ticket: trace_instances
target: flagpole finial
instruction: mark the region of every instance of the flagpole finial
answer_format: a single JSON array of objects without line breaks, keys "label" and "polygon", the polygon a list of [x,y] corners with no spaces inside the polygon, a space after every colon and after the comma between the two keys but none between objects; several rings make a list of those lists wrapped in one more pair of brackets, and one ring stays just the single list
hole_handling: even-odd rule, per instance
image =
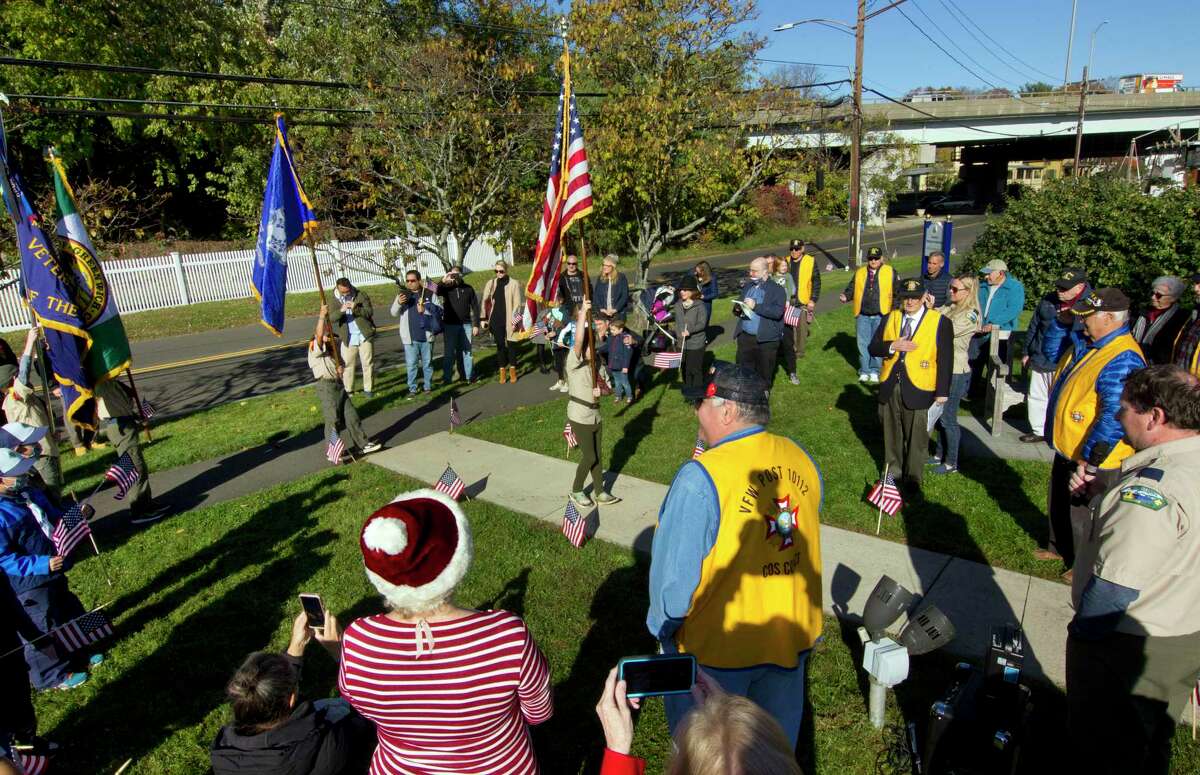
[{"label": "flagpole finial", "polygon": [[559,35],[563,40],[565,46],[567,41],[569,29],[569,21],[566,15],[559,16],[558,23]]}]

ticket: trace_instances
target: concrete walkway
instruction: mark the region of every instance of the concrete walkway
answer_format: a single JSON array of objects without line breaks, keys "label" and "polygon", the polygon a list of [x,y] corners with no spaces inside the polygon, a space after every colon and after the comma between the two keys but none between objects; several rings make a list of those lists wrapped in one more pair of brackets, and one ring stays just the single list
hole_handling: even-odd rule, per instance
[{"label": "concrete walkway", "polygon": [[[1066,623],[1071,617],[1068,586],[824,525],[821,530],[825,610],[840,616],[858,616],[878,579],[885,573],[947,614],[958,631],[948,648],[953,653],[976,661],[984,654],[991,627],[1023,621],[1027,640],[1026,673],[1060,684],[1064,684]],[[423,481],[436,482],[449,460],[468,486],[468,495],[560,525],[568,489],[577,461],[554,458],[442,431],[371,456],[371,462]],[[598,510],[596,537],[648,553],[658,510],[668,487],[619,474],[611,489],[623,502]],[[547,482],[563,483],[561,487],[546,487]]]}]

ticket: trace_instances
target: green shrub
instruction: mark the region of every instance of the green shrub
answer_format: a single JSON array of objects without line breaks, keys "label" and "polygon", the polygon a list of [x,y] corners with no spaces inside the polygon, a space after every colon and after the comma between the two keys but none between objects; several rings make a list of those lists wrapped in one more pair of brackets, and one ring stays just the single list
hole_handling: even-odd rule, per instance
[{"label": "green shrub", "polygon": [[1200,268],[1200,189],[1171,190],[1156,198],[1142,193],[1134,184],[1108,177],[1052,180],[1037,192],[1026,190],[1020,198],[1008,200],[1005,213],[991,218],[963,264],[970,271],[993,259],[1004,259],[1013,275],[1025,285],[1030,307],[1051,288],[1056,275],[1067,266],[1085,266],[1095,286],[1115,286],[1124,289],[1135,301],[1145,297],[1154,278],[1161,275],[1189,276]]}]

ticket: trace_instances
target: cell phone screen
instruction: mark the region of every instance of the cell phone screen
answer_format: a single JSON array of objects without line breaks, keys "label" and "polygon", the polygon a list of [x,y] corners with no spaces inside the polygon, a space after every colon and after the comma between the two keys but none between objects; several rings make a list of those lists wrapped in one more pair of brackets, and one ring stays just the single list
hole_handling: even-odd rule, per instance
[{"label": "cell phone screen", "polygon": [[314,594],[300,594],[299,598],[305,613],[306,613],[308,626],[315,628],[323,628],[325,625],[325,614],[323,605],[319,596]]},{"label": "cell phone screen", "polygon": [[621,660],[619,672],[620,676],[627,684],[627,696],[634,697],[681,693],[689,691],[694,683],[696,663],[693,655],[661,655],[646,657],[634,657]]}]

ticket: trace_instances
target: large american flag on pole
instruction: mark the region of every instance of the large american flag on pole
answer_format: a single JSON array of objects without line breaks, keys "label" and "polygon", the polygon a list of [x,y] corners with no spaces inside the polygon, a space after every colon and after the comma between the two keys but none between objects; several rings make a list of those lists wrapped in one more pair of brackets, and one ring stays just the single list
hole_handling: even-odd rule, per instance
[{"label": "large american flag on pole", "polygon": [[81,504],[75,503],[62,516],[51,537],[57,553],[64,557],[68,556],[77,545],[91,534],[89,523],[83,514]]},{"label": "large american flag on pole", "polygon": [[100,609],[86,613],[51,631],[52,638],[67,651],[76,651],[105,637],[112,635],[112,627],[106,615]]},{"label": "large american flag on pole", "polygon": [[867,499],[870,503],[879,507],[890,516],[894,516],[902,506],[902,497],[897,487],[893,476],[888,472],[877,482],[870,492]]},{"label": "large american flag on pole", "polygon": [[532,270],[526,289],[528,311],[531,319],[536,317],[536,303],[554,302],[557,295],[563,240],[570,226],[577,220],[591,213],[593,203],[587,156],[576,102],[571,85],[569,53],[565,48],[561,60],[564,73],[550,163],[550,171]]}]

